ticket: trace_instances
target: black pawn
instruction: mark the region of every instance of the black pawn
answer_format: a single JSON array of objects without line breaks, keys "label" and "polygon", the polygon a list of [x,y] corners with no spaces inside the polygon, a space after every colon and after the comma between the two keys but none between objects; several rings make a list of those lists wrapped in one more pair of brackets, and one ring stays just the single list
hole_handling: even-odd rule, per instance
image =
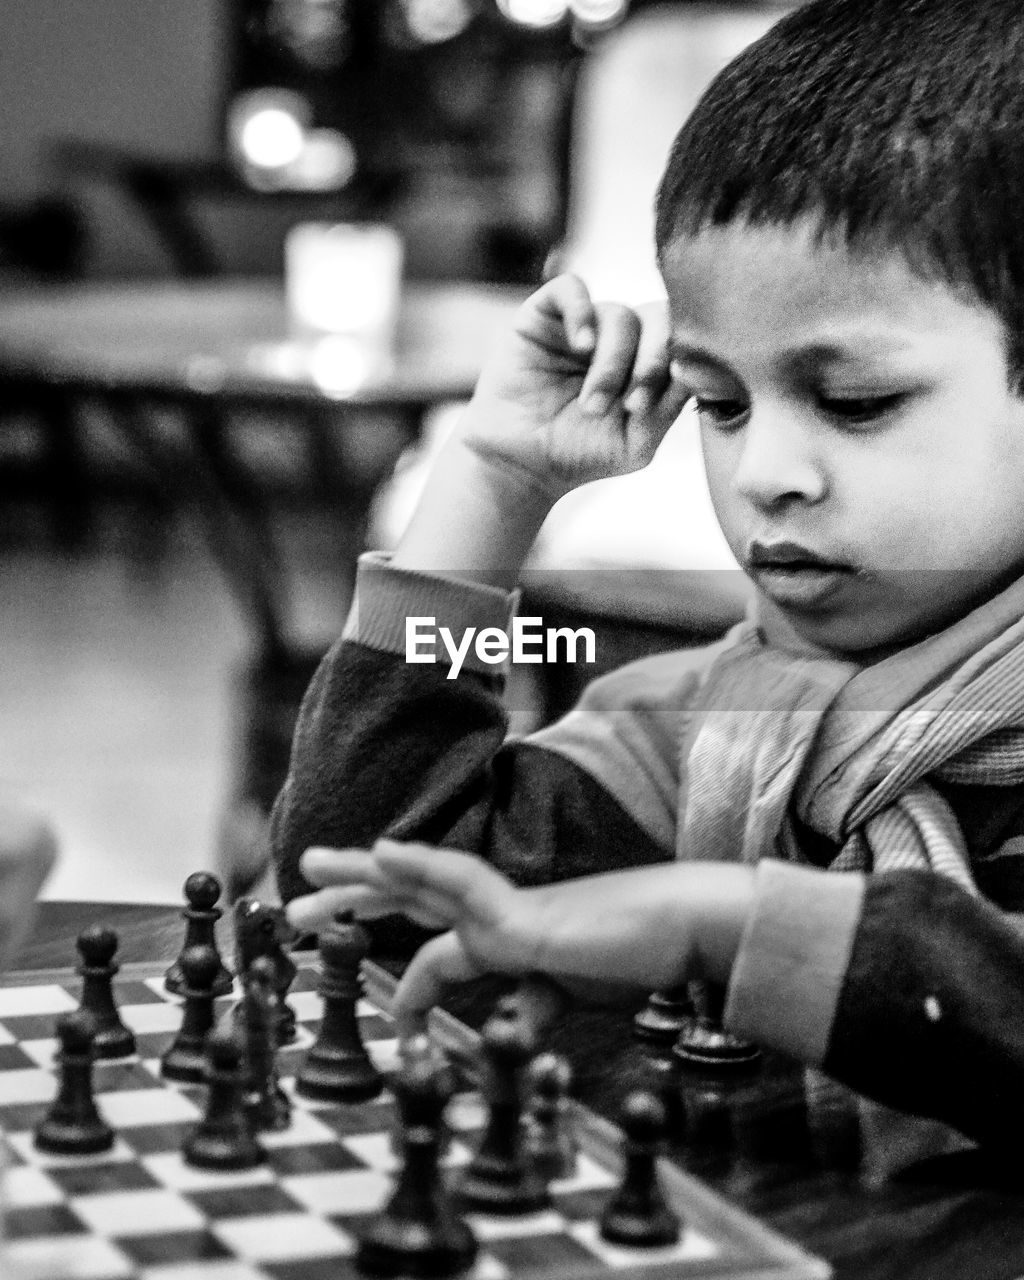
[{"label": "black pawn", "polygon": [[[186,930],[181,952],[190,947],[202,945],[216,948],[215,924],[224,913],[215,906],[221,895],[221,884],[212,873],[199,871],[192,874],[185,881],[183,891],[187,904],[181,913],[186,922]],[[181,965],[181,953],[166,971],[164,981],[167,990],[178,995],[184,994],[185,977]],[[215,996],[228,995],[232,988],[232,974],[222,963],[218,952],[218,972],[213,988]]]},{"label": "black pawn", "polygon": [[114,1141],[114,1132],[99,1113],[92,1091],[92,1066],[94,1059],[95,1020],[86,1012],[80,1010],[57,1020],[56,1031],[60,1046],[57,1057],[59,1084],[57,1096],[34,1134],[34,1144],[40,1150],[49,1154],[70,1155],[90,1154],[110,1150]]},{"label": "black pawn", "polygon": [[285,942],[294,940],[295,932],[288,923],[282,907],[263,903],[251,898],[244,897],[237,900],[234,907],[235,957],[237,972],[241,975],[246,973],[256,958],[265,957],[273,963],[275,976],[274,984],[278,999],[278,1021],[276,1037],[278,1045],[289,1043],[296,1038],[296,1015],[287,1002],[286,996],[297,972],[297,967],[285,950]]},{"label": "black pawn", "polygon": [[725,1030],[722,1024],[726,992],[722,987],[694,980],[690,985],[696,1016],[680,1031],[672,1051],[677,1059],[685,1064],[715,1070],[750,1066],[761,1058],[761,1051],[758,1046],[740,1039]]},{"label": "black pawn", "polygon": [[360,968],[369,946],[369,934],[346,913],[338,917],[323,930],[319,939],[321,972],[318,990],[323,1002],[322,1017],[316,1041],[308,1052],[296,1078],[296,1091],[304,1097],[322,1101],[343,1102],[362,1102],[378,1096],[383,1089],[383,1079],[370,1059],[360,1035],[356,1005],[362,993]]},{"label": "black pawn", "polygon": [[671,1049],[680,1033],[692,1023],[695,1013],[688,989],[685,985],[654,992],[650,996],[644,1009],[635,1016],[633,1023],[634,1034],[637,1038],[654,1045]]},{"label": "black pawn", "polygon": [[480,1144],[458,1183],[457,1194],[463,1207],[488,1213],[506,1215],[531,1213],[548,1206],[549,1198],[546,1183],[531,1163],[524,1139],[523,1112],[523,1084],[525,1069],[533,1054],[534,1042],[530,1029],[509,1005],[502,1004],[487,1021],[481,1035],[484,1069],[481,1088],[489,1112]]},{"label": "black pawn", "polygon": [[393,1192],[384,1209],[361,1231],[356,1257],[357,1270],[373,1277],[450,1277],[467,1271],[477,1255],[477,1242],[465,1221],[456,1213],[448,1197],[439,1167],[444,1110],[453,1093],[453,1082],[447,1068],[420,1045],[412,1045],[392,1083],[403,1128],[401,1146],[403,1161]]},{"label": "black pawn", "polygon": [[240,1035],[229,1025],[211,1031],[207,1039],[207,1078],[209,1086],[205,1115],[183,1144],[182,1153],[186,1163],[197,1168],[232,1171],[252,1168],[266,1160],[266,1152],[256,1139],[243,1104],[242,1041]]},{"label": "black pawn", "polygon": [[571,1078],[571,1070],[567,1061],[558,1054],[547,1053],[539,1056],[530,1064],[529,1075],[532,1092],[528,1144],[531,1162],[545,1182],[568,1179],[576,1173],[578,1161],[577,1147],[572,1130],[568,1094]]},{"label": "black pawn", "polygon": [[280,1084],[277,1068],[277,1052],[278,998],[274,987],[275,971],[272,963],[267,957],[256,957],[243,978],[243,995],[239,1008],[239,1021],[244,1040],[244,1105],[254,1128],[258,1131],[275,1131],[287,1128],[291,1117],[291,1103]]},{"label": "black pawn", "polygon": [[186,947],[179,958],[184,980],[182,991],[184,1001],[182,1020],[176,1037],[161,1058],[160,1071],[165,1078],[181,1082],[201,1083],[206,1077],[206,1040],[215,1020],[215,1001],[214,990],[221,963],[217,950],[208,944]]},{"label": "black pawn", "polygon": [[[452,1134],[444,1120],[444,1111],[456,1089],[456,1077],[451,1067],[426,1034],[419,1034],[406,1040],[401,1047],[402,1072],[414,1071],[419,1079],[425,1082],[429,1081],[437,1097],[437,1109],[440,1116],[439,1131],[442,1157],[446,1154]],[[390,1146],[393,1153],[400,1154],[403,1148],[404,1133],[419,1122],[417,1108],[421,1106],[422,1094],[426,1086],[424,1082],[417,1091],[406,1095],[396,1093],[394,1118],[390,1136]],[[407,1099],[413,1110],[407,1110]]]},{"label": "black pawn", "polygon": [[680,1220],[667,1203],[658,1178],[657,1158],[664,1144],[665,1119],[663,1105],[651,1094],[638,1090],[628,1096],[623,1105],[620,1122],[624,1135],[624,1168],[621,1182],[602,1212],[598,1232],[607,1242],[632,1248],[668,1247],[680,1238]]},{"label": "black pawn", "polygon": [[123,1023],[115,1003],[113,993],[113,978],[120,968],[113,958],[118,946],[117,936],[111,929],[100,926],[91,926],[78,936],[77,945],[82,961],[77,970],[82,979],[81,1008],[94,1018],[96,1029],[94,1052],[98,1058],[118,1058],[130,1056],[136,1052],[135,1036]]}]

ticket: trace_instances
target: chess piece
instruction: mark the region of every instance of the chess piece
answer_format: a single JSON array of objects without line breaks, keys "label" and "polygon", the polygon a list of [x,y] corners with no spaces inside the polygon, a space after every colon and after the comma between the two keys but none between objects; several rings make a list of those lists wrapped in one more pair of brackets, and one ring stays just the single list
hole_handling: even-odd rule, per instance
[{"label": "chess piece", "polygon": [[602,1211],[599,1227],[600,1236],[611,1243],[633,1248],[651,1248],[667,1246],[677,1242],[680,1232],[680,1221],[669,1206],[659,1183],[657,1169],[657,1157],[663,1145],[665,1122],[664,1111],[659,1101],[651,1094],[636,1090],[628,1096],[623,1105],[620,1121],[624,1136],[624,1164],[622,1180]]},{"label": "chess piece", "polygon": [[443,1114],[454,1088],[450,1073],[418,1036],[404,1054],[402,1067],[391,1080],[402,1125],[402,1162],[393,1193],[384,1208],[360,1233],[355,1265],[362,1274],[374,1277],[450,1277],[468,1270],[477,1255],[477,1243],[470,1229],[451,1204],[439,1168]]},{"label": "chess piece", "polygon": [[665,1139],[668,1146],[677,1146],[685,1140],[688,1130],[688,1115],[681,1074],[673,1057],[641,1055],[643,1059],[637,1087],[652,1093],[662,1105],[665,1115]]},{"label": "chess piece", "polygon": [[[443,1159],[450,1143],[451,1133],[444,1119],[444,1111],[456,1088],[456,1076],[447,1062],[426,1033],[408,1038],[401,1046],[400,1054],[403,1073],[413,1072],[421,1083],[419,1090],[414,1096],[414,1103],[429,1081],[438,1097],[439,1131],[440,1152]],[[390,1146],[393,1153],[400,1154],[405,1131],[415,1126],[417,1122],[414,1114],[407,1114],[404,1108],[404,1097],[399,1093],[395,1099],[394,1119],[390,1135]]]},{"label": "chess piece", "polygon": [[532,1091],[527,1146],[531,1162],[545,1182],[570,1178],[576,1173],[578,1161],[576,1141],[573,1134],[568,1100],[571,1072],[568,1062],[558,1054],[546,1053],[534,1058],[528,1073]]},{"label": "chess piece", "polygon": [[95,1018],[86,1011],[81,1010],[58,1019],[56,1031],[60,1046],[57,1056],[59,1075],[58,1094],[34,1134],[34,1143],[37,1149],[49,1154],[68,1155],[90,1154],[110,1150],[114,1141],[114,1132],[100,1114],[93,1095],[92,1082],[92,1067],[95,1055],[94,1045],[96,1030]]},{"label": "chess piece", "polygon": [[323,1002],[322,1017],[316,1041],[309,1050],[296,1078],[296,1091],[303,1096],[321,1101],[360,1102],[376,1097],[383,1089],[382,1078],[367,1053],[358,1028],[357,1003],[362,993],[359,968],[369,949],[369,935],[354,920],[350,911],[339,915],[320,934],[321,975],[318,990]]},{"label": "chess piece", "polygon": [[251,1123],[257,1131],[273,1131],[286,1129],[290,1123],[291,1103],[280,1084],[277,1068],[278,997],[274,988],[275,973],[273,963],[266,957],[256,957],[243,977],[243,995],[239,1008],[239,1017],[244,1046],[243,1061],[244,1086],[243,1099]]},{"label": "chess piece", "polygon": [[680,1032],[673,1048],[675,1057],[687,1065],[716,1069],[726,1069],[749,1066],[761,1058],[761,1049],[732,1035],[722,1027],[725,996],[724,989],[702,981],[694,981],[689,984],[696,1015]]},{"label": "chess piece", "polygon": [[484,1067],[481,1089],[488,1108],[488,1117],[478,1149],[465,1169],[457,1187],[459,1202],[463,1207],[493,1214],[522,1214],[534,1212],[548,1206],[549,1197],[546,1184],[528,1158],[521,1121],[523,1109],[522,1091],[525,1068],[533,1053],[534,1041],[527,1024],[516,1015],[514,1003],[502,1001],[484,1026],[481,1037]]},{"label": "chess piece", "polygon": [[297,972],[296,966],[284,948],[286,943],[294,940],[295,932],[288,923],[282,907],[263,903],[251,898],[243,897],[235,902],[234,917],[236,951],[235,956],[237,973],[245,974],[254,960],[261,955],[273,962],[275,977],[274,987],[278,997],[278,1009],[277,1042],[279,1046],[291,1042],[296,1037],[296,1016],[286,1000],[288,990]]},{"label": "chess piece", "polygon": [[77,947],[83,961],[76,970],[82,978],[81,1008],[93,1017],[96,1029],[94,1048],[95,1055],[100,1058],[118,1058],[130,1056],[136,1052],[135,1036],[123,1023],[114,1000],[113,979],[119,968],[113,958],[118,946],[117,935],[108,928],[94,924],[78,935]]},{"label": "chess piece", "polygon": [[185,1140],[181,1151],[186,1163],[198,1168],[224,1170],[241,1170],[254,1167],[266,1160],[266,1152],[255,1138],[242,1099],[243,1082],[241,1064],[243,1049],[241,1037],[230,1023],[214,1029],[207,1038],[207,1077],[209,1089],[204,1117]]},{"label": "chess piece", "polygon": [[214,990],[221,967],[220,957],[215,948],[207,944],[185,947],[179,958],[184,984],[182,990],[184,1001],[182,1020],[177,1035],[161,1058],[160,1071],[165,1078],[183,1082],[202,1082],[206,1075],[206,1039],[215,1021]]},{"label": "chess piece", "polygon": [[[221,883],[211,873],[200,871],[192,874],[186,879],[183,889],[186,905],[181,914],[187,922],[182,952],[189,947],[202,945],[216,948],[215,924],[223,914],[216,904],[221,894]],[[184,994],[185,980],[179,956],[166,971],[164,980],[166,989],[177,995]],[[218,972],[213,987],[214,996],[228,995],[232,988],[232,975],[222,962],[218,952]]]},{"label": "chess piece", "polygon": [[695,1014],[687,986],[683,985],[652,993],[644,1009],[635,1016],[633,1023],[634,1035],[640,1040],[669,1049],[673,1046],[681,1032],[692,1023]]}]

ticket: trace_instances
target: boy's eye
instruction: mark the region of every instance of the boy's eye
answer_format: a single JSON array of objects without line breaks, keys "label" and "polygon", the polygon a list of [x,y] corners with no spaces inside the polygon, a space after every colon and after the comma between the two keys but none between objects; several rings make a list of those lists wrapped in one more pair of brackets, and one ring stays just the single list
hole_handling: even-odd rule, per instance
[{"label": "boy's eye", "polygon": [[733,399],[717,399],[705,396],[694,396],[694,403],[701,418],[716,426],[723,427],[738,425],[747,414],[747,404]]},{"label": "boy's eye", "polygon": [[819,397],[819,405],[829,415],[853,423],[872,421],[880,417],[898,405],[904,398],[902,392],[877,396],[845,397]]}]

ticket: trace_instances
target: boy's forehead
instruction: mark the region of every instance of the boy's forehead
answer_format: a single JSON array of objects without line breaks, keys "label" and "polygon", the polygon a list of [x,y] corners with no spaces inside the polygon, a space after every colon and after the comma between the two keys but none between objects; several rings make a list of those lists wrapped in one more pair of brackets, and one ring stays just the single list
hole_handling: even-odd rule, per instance
[{"label": "boy's forehead", "polygon": [[852,340],[868,352],[904,348],[932,334],[944,334],[967,326],[1002,342],[1002,326],[994,313],[962,290],[937,279],[926,279],[914,270],[903,255],[892,249],[851,250],[835,236],[821,237],[809,223],[790,225],[734,223],[676,236],[661,254],[661,266],[670,304],[673,328],[677,336],[770,330],[806,333],[807,342],[849,344]]}]

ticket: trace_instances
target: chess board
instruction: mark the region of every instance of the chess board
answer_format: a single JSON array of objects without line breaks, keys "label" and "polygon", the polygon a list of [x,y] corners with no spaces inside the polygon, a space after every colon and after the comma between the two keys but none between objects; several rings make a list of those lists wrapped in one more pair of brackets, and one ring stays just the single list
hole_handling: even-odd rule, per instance
[{"label": "chess board", "polygon": [[[56,1157],[35,1151],[31,1134],[53,1096],[54,1018],[77,1007],[79,981],[69,969],[12,978],[0,985],[0,1124],[5,1162],[0,1276],[5,1280],[359,1280],[354,1261],[356,1234],[387,1199],[396,1163],[391,1140],[393,1115],[388,1093],[370,1103],[344,1107],[294,1098],[293,1122],[287,1131],[260,1135],[270,1157],[266,1166],[226,1174],[192,1169],[180,1157],[181,1140],[202,1114],[203,1089],[162,1081],[157,1062],[180,1023],[180,1002],[163,990],[162,967],[124,965],[115,987],[123,1019],[136,1032],[138,1056],[116,1062],[97,1062],[94,1075],[99,1108],[117,1133],[113,1150],[89,1157]],[[468,1280],[514,1280],[519,1276],[568,1280],[736,1277],[765,1280],[824,1280],[830,1269],[667,1163],[661,1173],[670,1200],[686,1227],[673,1247],[635,1252],[605,1244],[597,1233],[598,1214],[618,1176],[618,1136],[614,1128],[573,1103],[573,1118],[582,1153],[574,1178],[553,1184],[551,1209],[524,1217],[468,1216],[481,1248]],[[468,1159],[483,1121],[483,1108],[471,1082],[476,1034],[438,1010],[431,1032],[459,1069],[463,1086],[447,1114],[453,1134],[445,1162],[454,1168]],[[394,1065],[397,1045],[386,1009],[394,981],[370,964],[359,1012],[363,1038],[381,1070]],[[282,1052],[282,1074],[289,1093],[296,1064],[312,1040],[320,1013],[314,962],[304,961],[289,999],[298,1017],[298,1040]]]}]

